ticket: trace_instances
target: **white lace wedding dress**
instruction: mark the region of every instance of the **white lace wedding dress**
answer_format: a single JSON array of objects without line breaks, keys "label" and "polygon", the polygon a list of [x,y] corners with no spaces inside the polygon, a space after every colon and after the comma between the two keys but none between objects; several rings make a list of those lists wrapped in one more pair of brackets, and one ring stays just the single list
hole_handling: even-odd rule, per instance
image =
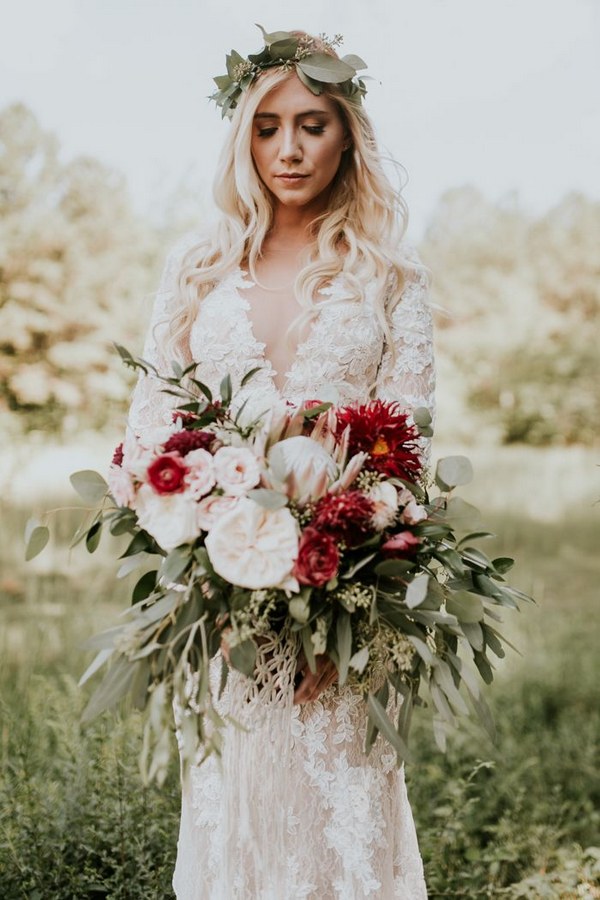
[{"label": "white lace wedding dress", "polygon": [[[248,724],[248,733],[229,727],[221,764],[214,758],[195,768],[183,785],[180,835],[173,883],[178,900],[361,900],[365,898],[420,900],[427,897],[421,859],[402,769],[396,769],[395,755],[379,736],[368,758],[364,756],[365,711],[362,696],[350,687],[331,686],[317,701],[300,706],[292,704],[297,648],[291,639],[274,637],[259,648],[256,683],[233,671],[221,702],[234,718]],[[231,372],[234,382],[255,365],[263,368],[243,391],[259,412],[284,397],[292,401],[316,398],[344,403],[368,400],[370,385],[376,384],[370,395],[432,409],[434,384],[431,318],[426,296],[428,281],[413,251],[406,248],[408,277],[403,296],[393,315],[394,359],[372,309],[373,298],[367,284],[361,303],[350,299],[340,276],[323,293],[323,305],[285,378],[284,391],[277,390],[274,370],[264,355],[264,346],[254,336],[243,289],[251,283],[240,269],[229,274],[204,300],[190,335],[191,355],[199,364],[196,376],[216,391],[225,372]],[[197,238],[188,234],[173,250],[167,261],[144,354],[162,371],[170,370],[164,351],[165,315],[182,258]],[[135,390],[128,424],[136,431],[169,421],[172,401],[151,377],[142,377]]]}]

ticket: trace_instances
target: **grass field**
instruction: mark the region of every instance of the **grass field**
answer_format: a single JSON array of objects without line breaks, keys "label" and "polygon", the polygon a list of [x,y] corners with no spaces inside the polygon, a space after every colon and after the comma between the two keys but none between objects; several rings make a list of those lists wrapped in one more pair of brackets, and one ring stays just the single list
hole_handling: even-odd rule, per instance
[{"label": "grass field", "polygon": [[[581,491],[568,488],[564,502],[549,513],[544,497],[552,495],[552,467],[542,453],[521,458],[517,489],[500,491],[494,476],[507,485],[516,457],[488,457],[471,496],[493,511],[494,551],[519,557],[513,582],[539,601],[511,619],[508,631],[523,655],[510,654],[487,693],[497,721],[498,737],[494,746],[469,723],[452,740],[446,757],[435,749],[426,715],[417,722],[413,739],[416,763],[408,769],[409,792],[417,824],[431,898],[600,898],[600,713],[597,658],[600,643],[598,523],[600,508],[581,502]],[[163,789],[142,787],[136,770],[141,731],[139,719],[107,716],[83,732],[77,721],[86,698],[75,684],[88,659],[79,646],[87,635],[109,623],[127,599],[127,585],[115,582],[112,565],[78,550],[69,561],[63,547],[74,521],[61,524],[56,546],[27,568],[22,561],[21,533],[29,511],[16,506],[5,513],[0,528],[0,678],[0,898],[169,898],[178,826],[178,774],[174,766]]]}]

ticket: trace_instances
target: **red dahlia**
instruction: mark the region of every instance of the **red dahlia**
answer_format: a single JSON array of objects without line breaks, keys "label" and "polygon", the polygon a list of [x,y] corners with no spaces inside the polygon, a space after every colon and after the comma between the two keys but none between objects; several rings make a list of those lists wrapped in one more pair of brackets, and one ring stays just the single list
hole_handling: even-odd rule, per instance
[{"label": "red dahlia", "polygon": [[351,547],[361,543],[373,532],[372,517],[375,511],[374,503],[359,490],[350,490],[336,495],[330,494],[321,499],[317,505],[312,525],[317,529],[321,529]]},{"label": "red dahlia", "polygon": [[366,404],[352,407],[345,407],[337,412],[337,437],[339,438],[346,427],[350,425],[349,450],[351,455],[361,451],[370,454],[364,467],[385,475],[397,477],[414,482],[421,472],[422,466],[417,443],[418,432],[415,426],[408,423],[408,414],[401,411],[402,407],[399,403],[380,400],[373,400]]},{"label": "red dahlia", "polygon": [[209,450],[214,442],[215,438],[214,434],[210,432],[201,430],[195,430],[189,431],[183,430],[172,435],[164,445],[164,452],[177,452],[183,457],[193,450],[200,449]]},{"label": "red dahlia", "polygon": [[176,453],[168,453],[160,456],[149,465],[147,471],[148,480],[157,493],[162,494],[179,492],[183,491],[185,486],[184,477],[188,470],[180,456]]}]

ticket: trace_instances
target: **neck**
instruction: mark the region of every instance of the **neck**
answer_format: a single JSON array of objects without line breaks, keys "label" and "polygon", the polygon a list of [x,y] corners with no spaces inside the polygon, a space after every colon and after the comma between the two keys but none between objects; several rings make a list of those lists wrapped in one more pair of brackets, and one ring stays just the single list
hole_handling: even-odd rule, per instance
[{"label": "neck", "polygon": [[314,221],[324,210],[324,203],[312,203],[302,207],[291,207],[277,203],[274,208],[272,225],[269,236],[270,243],[277,243],[281,242],[299,248],[307,246],[313,239],[311,227]]}]

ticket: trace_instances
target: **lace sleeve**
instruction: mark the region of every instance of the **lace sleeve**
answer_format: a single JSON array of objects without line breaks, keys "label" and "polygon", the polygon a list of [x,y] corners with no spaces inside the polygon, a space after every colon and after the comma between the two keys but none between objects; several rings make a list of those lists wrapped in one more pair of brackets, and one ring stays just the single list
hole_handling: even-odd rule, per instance
[{"label": "lace sleeve", "polygon": [[[171,364],[166,352],[166,340],[168,335],[170,308],[178,273],[184,256],[187,251],[197,239],[195,235],[187,234],[174,245],[168,254],[154,302],[153,311],[142,354],[142,358],[154,365],[161,374],[170,374]],[[152,375],[141,373],[133,392],[127,422],[129,428],[139,436],[146,429],[167,424],[171,422],[171,411],[176,402],[176,398],[162,391],[163,383]]]},{"label": "lace sleeve", "polygon": [[[391,327],[395,355],[389,345],[385,345],[379,370],[376,388],[376,398],[388,400],[397,400],[410,409],[425,407],[435,416],[435,378],[432,315],[428,299],[429,279],[415,251],[411,250],[408,257],[411,266],[402,295],[392,314]],[[429,440],[421,439],[425,456],[429,455]]]}]

